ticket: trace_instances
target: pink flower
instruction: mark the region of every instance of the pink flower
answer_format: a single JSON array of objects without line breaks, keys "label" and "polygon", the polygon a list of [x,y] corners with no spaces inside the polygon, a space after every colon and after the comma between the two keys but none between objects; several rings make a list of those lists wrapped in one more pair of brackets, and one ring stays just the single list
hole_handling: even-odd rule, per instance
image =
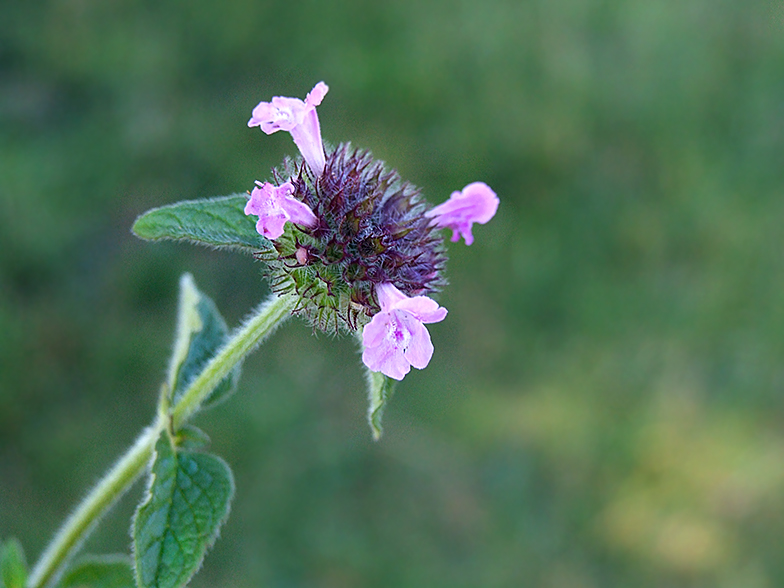
[{"label": "pink flower", "polygon": [[280,97],[273,97],[272,102],[261,102],[253,109],[251,118],[248,123],[249,127],[260,126],[262,131],[269,135],[279,130],[289,132],[311,170],[318,176],[322,175],[325,165],[325,156],[316,109],[328,91],[328,86],[323,82],[319,82],[307,96],[304,102],[298,98]]},{"label": "pink flower", "polygon": [[375,287],[381,309],[363,329],[363,361],[370,370],[380,372],[389,377],[400,380],[409,372],[411,366],[421,370],[429,363],[434,350],[429,334],[424,324],[438,322],[446,317],[448,311],[426,296],[408,297],[390,283],[382,283]]},{"label": "pink flower", "polygon": [[472,226],[474,222],[485,224],[495,215],[499,204],[499,200],[494,191],[482,182],[475,182],[468,185],[460,192],[453,192],[450,199],[425,213],[429,217],[433,218],[430,224],[453,229],[452,242],[458,241],[462,234],[467,245],[471,245],[473,241]]},{"label": "pink flower", "polygon": [[318,221],[312,210],[304,203],[292,197],[294,188],[290,181],[277,187],[268,182],[263,184],[257,181],[258,187],[254,188],[244,210],[246,215],[258,215],[259,219],[256,226],[258,233],[272,240],[276,239],[284,233],[284,226],[287,221],[309,228],[315,227]]}]

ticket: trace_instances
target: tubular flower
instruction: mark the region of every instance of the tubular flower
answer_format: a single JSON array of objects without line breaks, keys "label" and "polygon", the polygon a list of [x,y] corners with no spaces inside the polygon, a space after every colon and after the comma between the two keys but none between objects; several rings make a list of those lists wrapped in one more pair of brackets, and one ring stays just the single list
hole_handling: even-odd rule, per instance
[{"label": "tubular flower", "polygon": [[295,187],[288,181],[277,187],[267,182],[263,184],[257,181],[257,186],[253,190],[244,210],[246,215],[257,215],[259,218],[256,226],[258,233],[272,240],[279,238],[284,233],[284,226],[287,221],[309,228],[315,227],[318,220],[310,208],[305,204],[292,197]]},{"label": "tubular flower", "polygon": [[472,226],[474,222],[485,224],[495,215],[499,204],[499,200],[494,191],[482,182],[475,182],[468,185],[460,192],[453,192],[450,199],[424,214],[432,219],[431,224],[443,228],[451,228],[453,232],[451,242],[459,241],[460,235],[464,237],[466,245],[473,244]]},{"label": "tubular flower", "polygon": [[390,282],[377,285],[376,292],[381,309],[364,328],[362,337],[364,349],[362,357],[363,361],[368,368],[397,380],[402,380],[412,366],[418,369],[425,368],[433,355],[434,349],[428,331],[423,324],[439,322],[446,317],[448,311],[426,296],[407,297]]},{"label": "tubular flower", "polygon": [[298,98],[280,97],[273,97],[271,102],[261,102],[253,109],[252,116],[248,123],[249,127],[259,126],[264,133],[271,134],[280,130],[289,132],[311,170],[318,176],[322,175],[325,165],[325,156],[316,108],[322,101],[328,90],[328,86],[323,82],[319,82],[307,96],[304,102]]}]

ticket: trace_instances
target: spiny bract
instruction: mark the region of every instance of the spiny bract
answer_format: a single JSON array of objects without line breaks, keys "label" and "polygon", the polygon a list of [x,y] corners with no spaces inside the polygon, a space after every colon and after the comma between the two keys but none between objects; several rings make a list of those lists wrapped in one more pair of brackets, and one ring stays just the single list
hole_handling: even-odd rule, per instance
[{"label": "spiny bract", "polygon": [[281,169],[274,172],[277,184],[290,180],[295,188],[293,196],[310,207],[319,220],[313,228],[305,228],[287,222],[284,234],[257,255],[266,262],[266,272],[273,290],[278,293],[295,293],[301,298],[296,311],[308,317],[316,328],[329,332],[354,331],[363,326],[380,309],[374,288],[383,283],[391,283],[408,296],[426,295],[437,291],[445,285],[443,271],[447,258],[439,231],[424,214],[429,207],[416,187],[402,180],[395,170],[388,170],[367,151],[353,149],[350,144],[341,144],[327,155],[325,171],[315,179],[305,164],[286,159]]}]

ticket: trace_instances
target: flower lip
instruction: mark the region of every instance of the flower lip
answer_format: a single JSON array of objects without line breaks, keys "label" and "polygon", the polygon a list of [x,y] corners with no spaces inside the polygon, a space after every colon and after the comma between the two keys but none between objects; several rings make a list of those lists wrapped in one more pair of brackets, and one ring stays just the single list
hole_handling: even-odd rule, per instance
[{"label": "flower lip", "polygon": [[426,296],[408,297],[389,282],[377,285],[376,292],[381,309],[363,329],[363,361],[368,368],[400,381],[409,372],[411,366],[421,370],[428,365],[434,351],[430,336],[424,324],[438,322],[446,317],[448,311]]},{"label": "flower lip", "polygon": [[430,224],[443,228],[449,228],[453,229],[452,242],[458,241],[462,235],[467,245],[473,244],[472,226],[474,222],[485,224],[495,215],[499,204],[499,199],[493,190],[483,182],[473,182],[460,191],[454,191],[448,200],[424,214],[433,219]]},{"label": "flower lip", "polygon": [[300,99],[283,97],[273,97],[271,102],[261,102],[253,109],[252,116],[248,123],[249,127],[258,126],[267,134],[271,134],[280,130],[287,131],[302,123],[306,110],[305,105]]},{"label": "flower lip", "polygon": [[247,122],[249,127],[259,126],[267,135],[281,130],[289,132],[311,170],[318,176],[322,175],[325,164],[325,157],[319,122],[316,112],[316,106],[320,105],[329,88],[323,81],[316,84],[304,101],[297,98],[275,96],[270,102],[261,101],[253,110],[251,119]]}]

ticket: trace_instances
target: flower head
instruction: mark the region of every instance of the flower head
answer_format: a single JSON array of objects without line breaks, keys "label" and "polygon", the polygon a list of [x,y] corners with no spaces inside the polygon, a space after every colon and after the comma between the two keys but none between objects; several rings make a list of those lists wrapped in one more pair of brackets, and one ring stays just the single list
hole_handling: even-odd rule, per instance
[{"label": "flower head", "polygon": [[495,214],[499,199],[485,183],[471,183],[440,206],[431,209],[416,187],[403,180],[369,153],[345,143],[324,152],[315,109],[329,89],[320,81],[303,101],[295,98],[276,97],[255,107],[250,123],[268,134],[282,129],[291,133],[303,156],[304,162],[287,158],[273,173],[273,183],[260,184],[253,192],[244,212],[258,215],[257,231],[269,239],[256,256],[267,263],[265,271],[272,290],[279,294],[295,294],[299,300],[294,312],[309,319],[315,328],[333,333],[362,331],[364,347],[363,360],[370,369],[400,380],[413,366],[420,369],[427,365],[434,350],[425,324],[442,320],[448,312],[428,297],[445,286],[444,271],[447,258],[440,228],[453,228],[453,241],[464,235],[467,245],[473,242],[471,231],[473,222],[486,223]]},{"label": "flower head", "polygon": [[290,133],[303,159],[285,158],[282,165],[272,171],[272,183],[257,183],[244,212],[258,216],[257,231],[269,240],[261,240],[255,257],[265,262],[265,275],[274,293],[293,296],[297,302],[291,313],[306,317],[313,327],[329,333],[362,333],[362,360],[368,369],[371,405],[369,415],[375,438],[380,434],[380,415],[390,391],[388,378],[401,381],[412,367],[423,370],[429,363],[435,350],[426,325],[444,320],[448,312],[429,296],[445,286],[444,271],[447,259],[441,228],[451,228],[453,242],[463,236],[467,245],[473,244],[472,223],[486,223],[495,215],[500,200],[485,183],[473,182],[438,206],[431,208],[416,188],[367,152],[344,143],[324,151],[316,109],[329,89],[320,81],[304,99],[277,97],[257,105],[248,126],[258,126],[267,134],[283,130]]},{"label": "flower head", "polygon": [[363,361],[369,369],[382,373],[389,377],[400,380],[409,372],[411,366],[420,369],[425,368],[431,359],[434,349],[428,331],[423,324],[438,322],[446,317],[448,311],[426,296],[408,297],[389,282],[377,285],[376,292],[381,309],[363,329]]},{"label": "flower head", "polygon": [[301,300],[296,312],[307,317],[318,328],[329,332],[356,331],[366,324],[379,309],[375,288],[386,282],[393,283],[407,296],[426,295],[438,291],[444,284],[443,271],[446,261],[444,246],[438,230],[424,214],[428,207],[417,188],[401,180],[397,172],[389,170],[369,153],[342,144],[327,154],[324,174],[315,179],[303,170],[304,166],[288,160],[274,174],[278,183],[288,178],[280,187],[290,184],[286,191],[295,202],[308,207],[318,219],[313,224],[297,222],[278,237],[257,256],[266,262],[266,272],[273,290],[278,293],[296,293]]},{"label": "flower head", "polygon": [[316,108],[321,102],[328,91],[328,86],[323,82],[319,82],[306,97],[305,101],[296,98],[282,97],[273,97],[272,102],[261,102],[253,109],[252,116],[248,123],[249,127],[259,126],[267,135],[281,130],[289,132],[311,170],[318,176],[322,175],[325,165],[325,156]]},{"label": "flower head", "polygon": [[433,219],[431,223],[437,227],[453,229],[452,242],[458,241],[462,235],[467,245],[471,245],[473,241],[472,226],[474,222],[485,224],[495,215],[499,204],[499,200],[494,191],[482,182],[475,182],[468,185],[460,192],[454,191],[449,200],[433,208],[425,214]]},{"label": "flower head", "polygon": [[272,240],[279,238],[284,233],[284,226],[287,221],[309,228],[316,226],[318,220],[310,208],[302,202],[292,197],[295,187],[288,181],[277,187],[269,183],[256,182],[258,187],[254,188],[244,210],[246,215],[258,215],[257,229],[258,233]]}]

